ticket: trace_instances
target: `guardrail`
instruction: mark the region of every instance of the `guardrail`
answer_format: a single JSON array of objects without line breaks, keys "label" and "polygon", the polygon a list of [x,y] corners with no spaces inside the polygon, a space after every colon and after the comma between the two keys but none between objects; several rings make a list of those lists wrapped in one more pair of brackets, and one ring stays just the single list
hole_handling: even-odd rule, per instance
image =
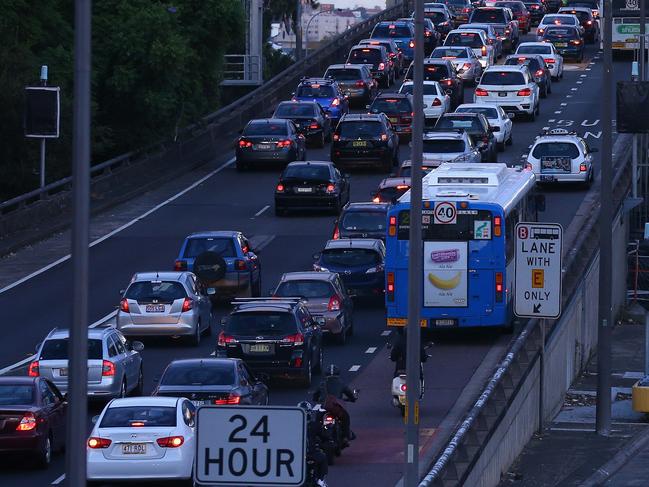
[{"label": "guardrail", "polygon": [[[523,391],[529,396],[532,387],[538,388],[536,417],[541,423],[546,414],[554,411],[550,400],[543,402],[544,392],[549,386],[543,384],[543,352],[546,346],[560,331],[562,320],[554,321],[529,320],[518,337],[514,339],[504,357],[481,394],[420,483],[419,487],[473,485],[467,481],[485,449],[494,436],[507,414],[516,415],[519,411],[509,410],[515,402],[520,406],[524,399],[518,400]],[[564,317],[575,299],[581,298],[581,305],[588,294],[583,286],[587,275],[597,276],[593,261],[597,255],[599,236],[597,221],[599,216],[599,192],[590,191],[564,235],[563,301]],[[616,143],[614,153],[617,163],[613,186],[614,214],[619,213],[630,186],[631,178],[629,137],[621,134]],[[502,465],[510,463],[518,455],[519,451],[508,451],[505,459],[491,452]],[[582,332],[590,347],[595,343],[590,329]],[[580,368],[573,356],[571,381]],[[498,466],[494,465],[490,473],[493,480],[499,476]],[[528,380],[532,373],[538,374],[537,382],[533,384]],[[588,353],[584,353],[582,365],[588,358]],[[563,391],[553,393],[555,397],[563,395]],[[520,413],[533,417],[528,410]],[[489,481],[484,481],[481,485],[489,485]],[[520,441],[521,431],[516,431]]]}]

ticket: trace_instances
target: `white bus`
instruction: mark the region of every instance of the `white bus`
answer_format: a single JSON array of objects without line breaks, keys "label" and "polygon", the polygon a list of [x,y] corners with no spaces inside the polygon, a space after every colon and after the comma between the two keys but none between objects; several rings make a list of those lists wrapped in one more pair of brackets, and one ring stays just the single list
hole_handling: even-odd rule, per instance
[{"label": "white bus", "polygon": [[[639,49],[639,36],[640,32],[639,11],[639,0],[612,0],[612,15],[613,19],[612,40],[612,47],[614,51],[635,50]],[[646,23],[645,32],[649,34],[649,23]]]}]

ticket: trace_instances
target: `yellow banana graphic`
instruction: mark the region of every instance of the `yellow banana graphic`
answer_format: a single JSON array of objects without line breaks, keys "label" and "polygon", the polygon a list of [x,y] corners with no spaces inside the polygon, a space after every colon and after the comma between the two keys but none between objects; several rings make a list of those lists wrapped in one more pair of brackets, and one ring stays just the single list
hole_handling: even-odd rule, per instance
[{"label": "yellow banana graphic", "polygon": [[440,289],[448,290],[453,289],[458,286],[461,280],[462,274],[461,272],[457,272],[455,276],[449,279],[442,279],[432,273],[429,273],[428,276],[429,281],[436,287]]}]

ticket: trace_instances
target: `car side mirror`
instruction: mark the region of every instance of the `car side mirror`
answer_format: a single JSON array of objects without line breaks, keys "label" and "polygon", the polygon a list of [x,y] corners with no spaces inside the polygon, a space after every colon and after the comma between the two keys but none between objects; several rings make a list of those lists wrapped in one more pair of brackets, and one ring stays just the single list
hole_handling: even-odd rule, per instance
[{"label": "car side mirror", "polygon": [[96,415],[91,418],[91,422],[94,424],[96,424],[99,419],[99,415]]},{"label": "car side mirror", "polygon": [[428,108],[428,105],[427,104],[423,104],[423,108]]},{"label": "car side mirror", "polygon": [[213,287],[208,287],[206,291],[207,291],[207,294],[211,296],[216,294],[216,289]]},{"label": "car side mirror", "polygon": [[366,105],[365,107],[368,111],[370,109],[370,105]]},{"label": "car side mirror", "polygon": [[144,345],[142,342],[138,341],[134,341],[131,343],[131,347],[134,351],[139,352],[143,351],[144,349]]},{"label": "car side mirror", "polygon": [[599,152],[599,149],[597,148],[590,148],[590,152],[593,153]]},{"label": "car side mirror", "polygon": [[545,195],[541,194],[536,194],[535,197],[535,203],[537,211],[544,212],[546,209],[546,202]]},{"label": "car side mirror", "polygon": [[321,254],[322,253],[315,253],[312,255],[313,259],[314,260],[318,260],[320,258]]}]

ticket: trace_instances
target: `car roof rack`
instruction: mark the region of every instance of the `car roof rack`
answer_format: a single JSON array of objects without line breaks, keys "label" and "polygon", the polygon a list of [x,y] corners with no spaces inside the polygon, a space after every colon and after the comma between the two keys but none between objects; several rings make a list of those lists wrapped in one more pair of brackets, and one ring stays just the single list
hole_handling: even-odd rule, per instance
[{"label": "car roof rack", "polygon": [[570,131],[564,128],[555,128],[551,129],[545,129],[540,131],[539,136],[566,136],[570,135],[574,136],[578,136],[578,133],[575,131]]}]

